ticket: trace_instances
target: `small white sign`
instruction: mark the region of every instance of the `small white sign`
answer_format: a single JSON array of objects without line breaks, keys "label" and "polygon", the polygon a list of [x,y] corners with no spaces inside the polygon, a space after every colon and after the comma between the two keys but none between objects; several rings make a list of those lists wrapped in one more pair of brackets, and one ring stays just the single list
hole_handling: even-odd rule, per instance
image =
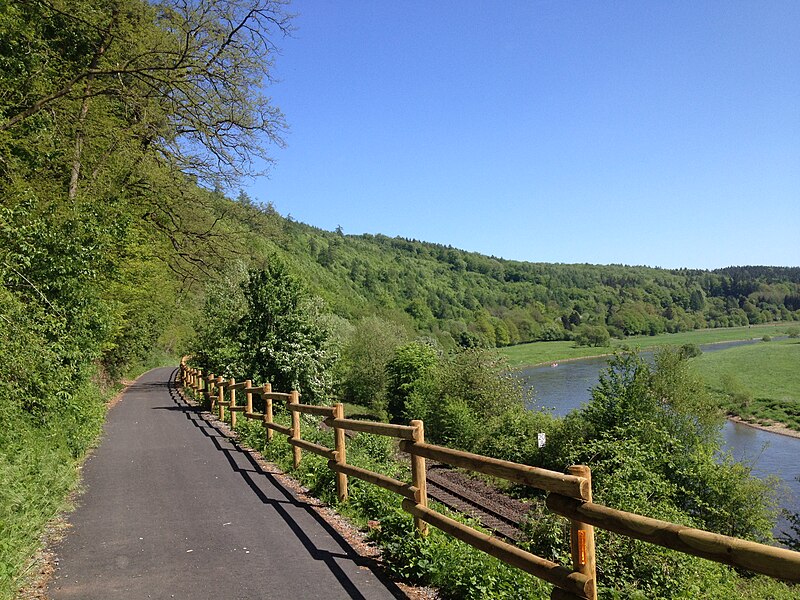
[{"label": "small white sign", "polygon": [[541,448],[545,445],[546,441],[546,434],[544,433],[538,433],[538,447]]}]

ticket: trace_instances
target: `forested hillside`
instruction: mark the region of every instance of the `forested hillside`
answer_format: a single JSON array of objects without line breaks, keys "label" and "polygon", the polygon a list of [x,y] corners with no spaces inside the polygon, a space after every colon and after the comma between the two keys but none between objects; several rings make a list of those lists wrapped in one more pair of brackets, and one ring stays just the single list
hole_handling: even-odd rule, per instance
[{"label": "forested hillside", "polygon": [[285,237],[277,243],[289,253],[337,314],[350,317],[377,311],[434,335],[446,346],[503,346],[527,341],[572,339],[586,326],[600,327],[617,337],[800,319],[800,267],[735,267],[715,271],[667,270],[647,267],[549,264],[503,260],[435,244],[378,235],[345,236],[340,232],[327,232],[287,220],[281,224]]}]

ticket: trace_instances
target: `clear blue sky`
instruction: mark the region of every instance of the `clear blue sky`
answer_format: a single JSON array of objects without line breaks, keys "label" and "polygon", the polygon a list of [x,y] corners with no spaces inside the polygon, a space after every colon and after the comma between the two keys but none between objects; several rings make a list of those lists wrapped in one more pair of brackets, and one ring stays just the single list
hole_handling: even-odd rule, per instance
[{"label": "clear blue sky", "polygon": [[289,9],[296,14],[294,37],[282,40],[274,72],[281,81],[268,90],[290,124],[287,149],[272,151],[277,161],[269,175],[245,187],[256,200],[273,203],[280,213],[327,230],[341,225],[345,233],[380,233],[429,241],[506,258],[532,261],[643,264],[652,266],[713,268],[745,264],[800,265],[800,2],[754,1],[679,2],[443,1],[351,1],[295,0]]}]

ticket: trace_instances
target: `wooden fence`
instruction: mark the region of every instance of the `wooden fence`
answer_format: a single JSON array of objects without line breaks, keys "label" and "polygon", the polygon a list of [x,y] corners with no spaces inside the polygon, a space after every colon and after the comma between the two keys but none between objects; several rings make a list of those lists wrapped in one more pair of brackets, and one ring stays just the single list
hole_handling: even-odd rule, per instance
[{"label": "wooden fence", "polygon": [[[238,411],[247,418],[260,420],[266,429],[267,442],[271,440],[275,431],[288,437],[293,449],[294,467],[299,467],[303,450],[328,458],[328,466],[336,475],[336,490],[339,501],[347,501],[347,477],[355,477],[403,496],[402,508],[412,516],[419,533],[426,535],[430,524],[482,551],[555,585],[551,598],[597,600],[596,582],[594,526],[678,551],[791,582],[800,582],[800,553],[679,525],[615,509],[592,502],[591,473],[587,466],[570,466],[566,474],[425,443],[423,422],[418,420],[402,425],[347,419],[341,403],[331,406],[301,404],[299,392],[275,393],[269,384],[253,388],[250,381],[236,383],[181,363],[181,383],[196,397],[204,397],[223,419],[227,407],[234,427]],[[454,520],[428,506],[425,463],[427,459],[548,491],[546,507],[570,520],[572,565],[569,569]],[[411,456],[411,482],[408,483],[346,463],[346,430],[398,438],[400,449]],[[321,416],[324,423],[334,429],[334,449],[301,439],[299,413]],[[291,427],[280,426],[273,421],[273,401],[282,401],[291,415]],[[264,413],[253,412],[253,395],[264,399]],[[239,389],[246,394],[246,405],[237,405],[236,393]]]}]

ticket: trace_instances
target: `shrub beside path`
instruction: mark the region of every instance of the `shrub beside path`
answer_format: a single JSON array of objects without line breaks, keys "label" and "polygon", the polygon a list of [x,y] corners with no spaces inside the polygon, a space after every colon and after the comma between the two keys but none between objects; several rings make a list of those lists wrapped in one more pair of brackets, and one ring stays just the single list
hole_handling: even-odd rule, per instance
[{"label": "shrub beside path", "polygon": [[136,381],[110,411],[100,445],[83,467],[84,494],[78,499],[79,508],[68,517],[71,529],[55,550],[59,565],[47,591],[53,600],[150,598],[185,599],[215,598],[376,599],[407,597],[368,560],[358,555],[341,535],[230,439],[181,399],[173,384],[174,368],[153,369]]}]

